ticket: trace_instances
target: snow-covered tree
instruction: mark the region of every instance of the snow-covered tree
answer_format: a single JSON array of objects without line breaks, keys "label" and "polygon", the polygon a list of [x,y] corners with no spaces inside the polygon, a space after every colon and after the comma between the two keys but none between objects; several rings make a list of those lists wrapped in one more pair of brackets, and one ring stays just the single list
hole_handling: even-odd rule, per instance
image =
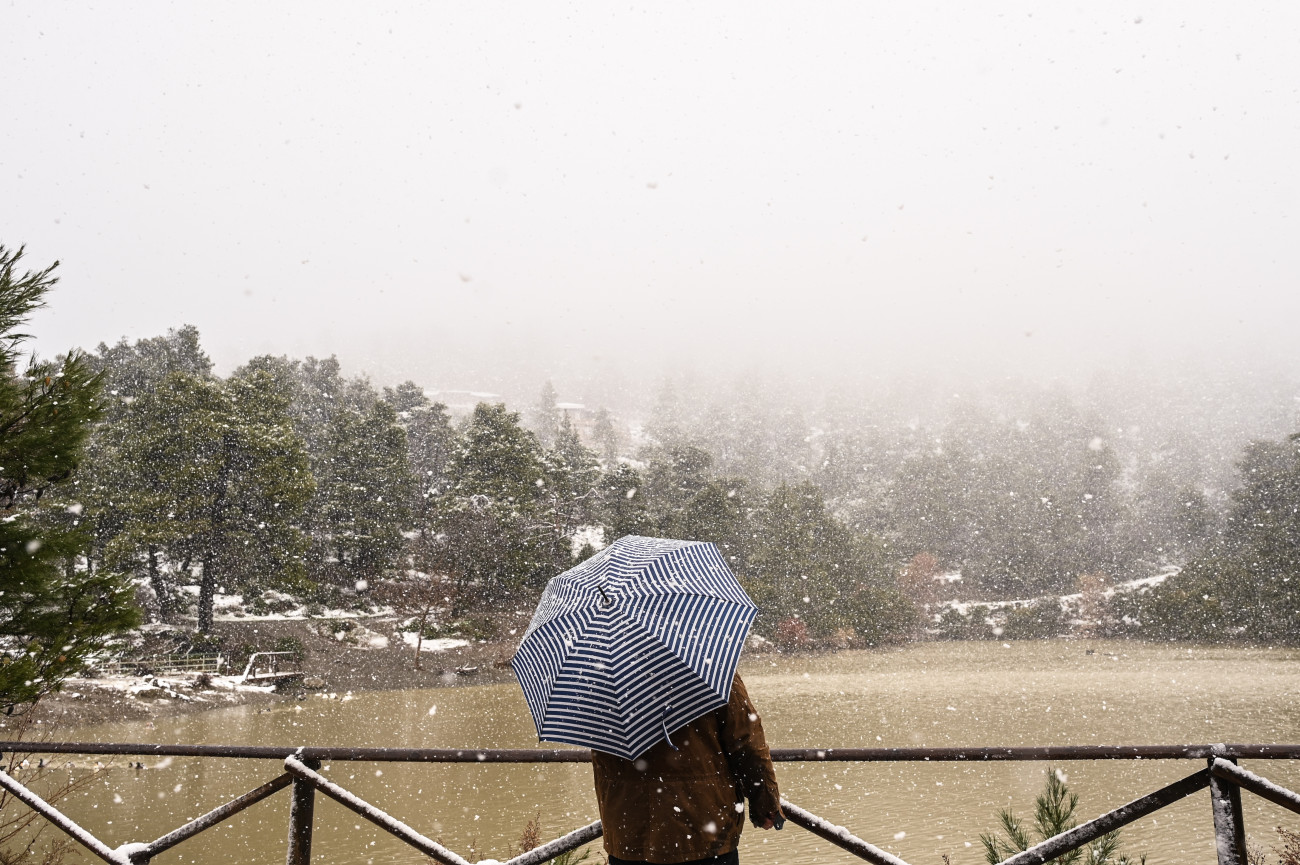
[{"label": "snow-covered tree", "polygon": [[19,346],[27,338],[19,329],[56,281],[53,265],[40,271],[20,271],[23,249],[11,250],[0,245],[0,587],[0,711],[32,703],[84,667],[88,655],[102,648],[106,640],[137,621],[128,585],[120,576],[104,570],[93,572],[84,565],[91,541],[80,521],[75,481],[89,427],[103,411],[99,402],[100,382],[83,356],[73,353],[54,363],[31,360],[21,372]]},{"label": "snow-covered tree", "polygon": [[448,566],[454,581],[462,588],[461,603],[468,603],[476,593],[485,602],[505,597],[523,589],[536,590],[555,574],[556,546],[552,525],[545,513],[545,462],[535,435],[521,427],[518,414],[507,410],[504,404],[480,403],[474,410],[450,462],[448,488],[435,501],[434,532],[446,537]]},{"label": "snow-covered tree", "polygon": [[306,573],[302,561],[307,542],[299,526],[304,506],[315,489],[304,447],[290,424],[287,395],[274,387],[274,378],[266,371],[252,371],[221,380],[178,372],[165,376],[155,389],[132,402],[122,420],[129,432],[108,456],[117,467],[112,476],[121,486],[100,490],[99,508],[120,513],[121,530],[110,546],[110,558],[118,563],[145,557],[154,578],[160,550],[170,564],[174,579],[186,579],[191,566],[202,566],[197,620],[201,631],[211,631],[214,595],[220,587],[248,590],[298,585]]}]

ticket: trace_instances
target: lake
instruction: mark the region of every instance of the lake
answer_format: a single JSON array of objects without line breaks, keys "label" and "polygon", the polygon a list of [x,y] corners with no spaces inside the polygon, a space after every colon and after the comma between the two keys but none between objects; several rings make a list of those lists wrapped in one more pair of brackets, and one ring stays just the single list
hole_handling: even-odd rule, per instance
[{"label": "lake", "polygon": [[[940,746],[1083,744],[1300,743],[1300,650],[1251,649],[1075,640],[1059,641],[926,643],[891,649],[812,656],[757,655],[742,661],[741,672],[761,713],[771,747]],[[245,706],[145,723],[122,723],[59,731],[60,739],[139,742],[447,747],[537,747],[535,733],[517,684],[310,697],[267,710]],[[996,826],[996,811],[1008,805],[1027,818],[1048,766],[1041,763],[786,764],[776,766],[783,796],[912,863],[983,863],[979,834]],[[590,767],[582,763],[526,766],[338,763],[327,766],[327,776],[468,857],[506,858],[529,818],[538,817],[545,840],[596,819]],[[153,838],[280,773],[275,762],[146,758],[143,770],[126,769],[119,758],[87,788],[61,804],[68,813],[111,844]],[[289,799],[283,792],[158,858],[155,863],[283,862]],[[1215,861],[1208,791],[1198,793],[1124,830],[1124,851],[1154,863],[1211,863]],[[1204,763],[1186,760],[1057,763],[1079,800],[1080,822],[1197,770]],[[429,861],[331,801],[317,796],[315,860],[339,863],[400,863]],[[747,863],[843,863],[859,861],[789,823],[781,832],[745,828],[740,857]],[[1300,817],[1243,793],[1248,838],[1264,847],[1276,844],[1275,825],[1300,831]],[[1243,761],[1243,765],[1293,789],[1300,787],[1300,765],[1286,761]]]}]

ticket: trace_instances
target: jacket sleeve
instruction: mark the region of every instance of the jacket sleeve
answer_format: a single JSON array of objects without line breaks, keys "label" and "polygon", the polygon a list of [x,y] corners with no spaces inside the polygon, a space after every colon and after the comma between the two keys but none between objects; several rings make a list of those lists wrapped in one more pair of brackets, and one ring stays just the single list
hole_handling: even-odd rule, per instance
[{"label": "jacket sleeve", "polygon": [[750,820],[760,826],[764,820],[781,814],[779,791],[769,750],[765,740],[760,717],[749,698],[746,688],[737,673],[733,680],[731,695],[721,733],[722,744],[732,771],[745,796],[749,800]]}]

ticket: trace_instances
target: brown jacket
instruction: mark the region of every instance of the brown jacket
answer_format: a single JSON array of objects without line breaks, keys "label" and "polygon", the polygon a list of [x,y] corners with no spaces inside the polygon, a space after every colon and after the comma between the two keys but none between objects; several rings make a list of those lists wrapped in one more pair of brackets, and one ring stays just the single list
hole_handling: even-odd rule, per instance
[{"label": "brown jacket", "polygon": [[634,761],[593,751],[595,789],[603,826],[605,851],[619,858],[657,863],[679,863],[727,853],[736,848],[744,820],[742,798],[749,798],[751,817],[757,824],[779,812],[779,791],[759,717],[738,674],[734,677],[729,704],[702,716],[671,733],[672,746],[661,740]]}]

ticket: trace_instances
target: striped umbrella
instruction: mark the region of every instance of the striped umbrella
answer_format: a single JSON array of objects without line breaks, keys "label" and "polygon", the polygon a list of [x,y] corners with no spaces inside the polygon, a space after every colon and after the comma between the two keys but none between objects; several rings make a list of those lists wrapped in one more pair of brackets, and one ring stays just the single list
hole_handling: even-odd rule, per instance
[{"label": "striped umbrella", "polygon": [[756,608],[712,543],[625,536],[580,565],[550,580],[512,662],[537,728],[539,739],[585,746],[632,760],[677,728],[728,702],[733,674]]}]

